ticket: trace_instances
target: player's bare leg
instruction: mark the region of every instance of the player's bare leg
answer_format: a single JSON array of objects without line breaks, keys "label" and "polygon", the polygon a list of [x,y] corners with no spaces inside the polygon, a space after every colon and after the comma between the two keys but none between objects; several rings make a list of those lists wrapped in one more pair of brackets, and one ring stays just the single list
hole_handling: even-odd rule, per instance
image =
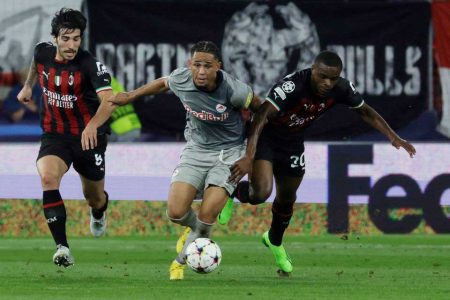
[{"label": "player's bare leg", "polygon": [[[173,260],[169,269],[169,280],[180,280],[184,279],[185,261],[178,258],[182,255],[185,245],[185,244],[189,242],[189,238],[194,230],[196,229],[197,223],[197,216],[191,208],[192,203],[197,193],[197,189],[193,186],[187,183],[181,182],[173,182],[170,187],[167,211],[168,218],[173,222],[189,228],[190,230],[185,229],[177,242],[177,246],[176,246],[178,255],[177,259]],[[179,252],[177,249],[181,248]]]},{"label": "player's bare leg", "polygon": [[252,178],[252,184],[248,181],[243,181],[239,182],[234,192],[228,199],[224,207],[218,217],[218,222],[223,225],[227,224],[231,217],[233,210],[233,199],[236,198],[242,203],[249,203],[255,205],[264,203],[272,193],[273,179],[273,171],[271,162],[264,160],[255,160],[253,167],[253,173],[255,174]]}]

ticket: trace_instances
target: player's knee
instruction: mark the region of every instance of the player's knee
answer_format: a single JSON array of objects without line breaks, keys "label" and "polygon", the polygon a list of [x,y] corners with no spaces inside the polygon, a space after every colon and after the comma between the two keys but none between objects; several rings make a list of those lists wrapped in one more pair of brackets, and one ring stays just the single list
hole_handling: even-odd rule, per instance
[{"label": "player's knee", "polygon": [[41,184],[44,189],[58,189],[60,180],[59,180],[58,176],[55,175],[50,173],[45,173],[41,174]]},{"label": "player's knee", "polygon": [[83,191],[84,196],[90,207],[91,207],[94,209],[99,209],[103,207],[105,205],[106,197],[104,193],[98,193],[90,191]]},{"label": "player's knee", "polygon": [[250,199],[249,203],[256,205],[264,202],[270,197],[272,191],[268,188],[259,188],[254,190],[251,198]]},{"label": "player's knee", "polygon": [[173,208],[175,207],[168,206],[167,211],[167,216],[172,222],[177,223],[177,220],[179,220],[185,216],[186,215],[186,211],[182,211],[178,208]]},{"label": "player's knee", "polygon": [[296,199],[296,194],[295,192],[291,193],[286,193],[278,192],[276,198],[278,199],[276,200],[280,202],[280,205],[285,205],[287,206],[292,205],[295,203]]}]

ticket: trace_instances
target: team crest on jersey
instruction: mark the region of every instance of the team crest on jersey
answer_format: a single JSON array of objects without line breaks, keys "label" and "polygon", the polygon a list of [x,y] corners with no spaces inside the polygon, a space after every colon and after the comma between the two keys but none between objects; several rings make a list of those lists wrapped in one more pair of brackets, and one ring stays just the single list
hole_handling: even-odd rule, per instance
[{"label": "team crest on jersey", "polygon": [[221,104],[217,104],[216,107],[217,112],[222,113],[226,111],[227,107]]},{"label": "team crest on jersey", "polygon": [[294,82],[290,81],[289,81],[282,83],[282,90],[286,92],[286,93],[290,93],[294,91],[295,90],[295,86]]},{"label": "team crest on jersey", "polygon": [[74,77],[73,74],[70,74],[68,81],[69,86],[70,85],[73,85],[74,81]]},{"label": "team crest on jersey", "polygon": [[54,82],[56,86],[60,86],[61,84],[61,76],[55,76]]}]

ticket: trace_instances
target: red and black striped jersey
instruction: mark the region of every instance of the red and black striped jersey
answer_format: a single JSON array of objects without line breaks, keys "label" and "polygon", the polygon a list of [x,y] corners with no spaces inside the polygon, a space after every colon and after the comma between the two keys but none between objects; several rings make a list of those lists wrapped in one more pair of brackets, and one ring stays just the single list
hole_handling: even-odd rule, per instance
[{"label": "red and black striped jersey", "polygon": [[[50,43],[40,43],[35,47],[34,58],[39,80],[43,93],[41,107],[41,126],[44,132],[49,133],[55,133],[73,136],[80,136],[89,121],[95,114],[100,104],[97,93],[104,90],[111,89],[111,77],[105,66],[99,62],[87,51],[80,49],[76,56],[73,60],[65,62],[56,61],[56,47]],[[98,128],[98,134],[110,133],[109,123],[107,122]]]},{"label": "red and black striped jersey", "polygon": [[286,76],[272,87],[265,100],[273,104],[278,111],[275,115],[269,118],[265,127],[271,134],[288,139],[296,137],[303,137],[305,129],[309,126],[324,113],[338,103],[354,108],[362,106],[364,102],[363,98],[356,90],[351,82],[344,78],[340,77],[332,90],[324,97],[319,97],[313,94],[311,83],[311,69],[305,69],[293,73]]}]

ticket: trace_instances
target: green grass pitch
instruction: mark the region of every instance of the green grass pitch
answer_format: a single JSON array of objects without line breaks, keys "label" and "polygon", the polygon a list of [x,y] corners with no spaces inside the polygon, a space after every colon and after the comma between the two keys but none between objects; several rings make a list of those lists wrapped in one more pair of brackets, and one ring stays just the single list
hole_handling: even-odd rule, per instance
[{"label": "green grass pitch", "polygon": [[176,237],[90,238],[77,238],[69,240],[76,263],[71,269],[58,268],[51,261],[54,250],[51,238],[0,238],[0,299],[215,299],[434,299],[450,299],[450,235],[391,235],[361,236],[349,235],[347,239],[334,235],[310,236],[289,236],[285,237],[285,245],[294,261],[294,272],[290,278],[278,278],[271,253],[261,244],[259,236],[232,236],[215,238],[222,250],[223,258],[220,267],[213,273],[206,275],[197,274],[189,270],[185,270],[185,281],[174,282],[168,281],[168,267],[175,254],[174,248]]}]

